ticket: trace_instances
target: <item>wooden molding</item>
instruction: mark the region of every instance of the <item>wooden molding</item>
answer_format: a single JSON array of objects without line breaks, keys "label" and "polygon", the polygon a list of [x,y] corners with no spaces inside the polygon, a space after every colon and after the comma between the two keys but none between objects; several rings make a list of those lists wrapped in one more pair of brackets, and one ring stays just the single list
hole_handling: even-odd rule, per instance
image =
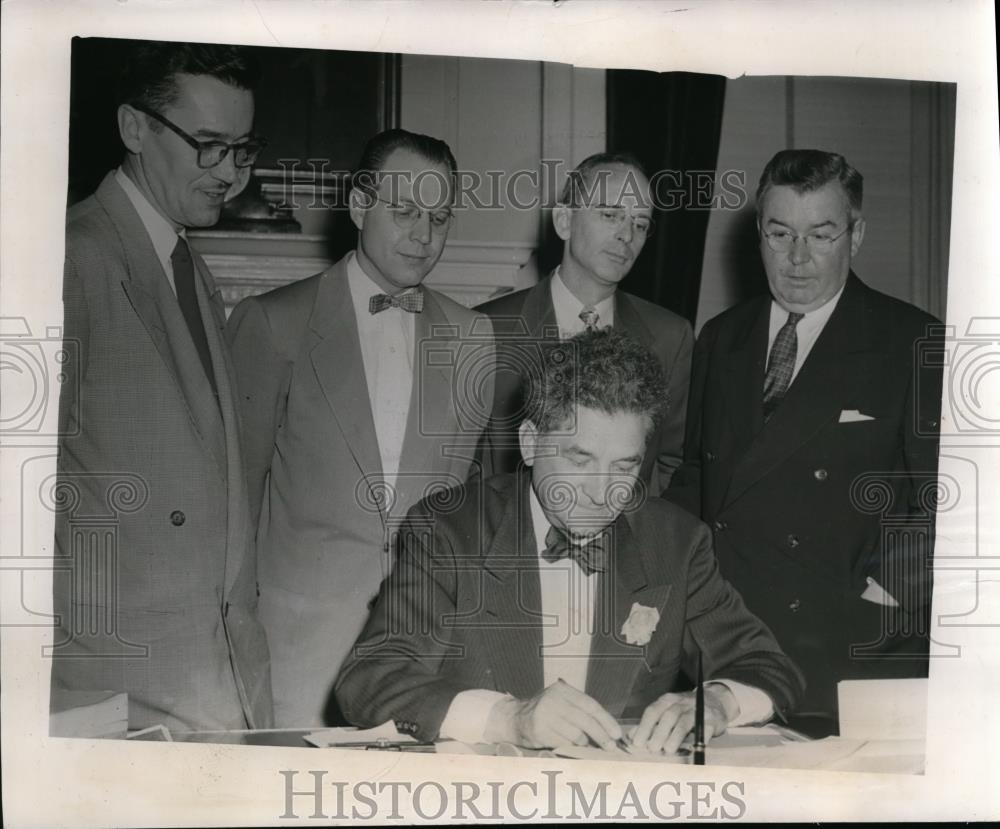
[{"label": "wooden molding", "polygon": [[[262,293],[323,271],[333,263],[327,238],[323,235],[200,231],[189,231],[188,238],[205,260],[221,290],[227,311],[244,298]],[[532,286],[539,280],[533,248],[514,243],[463,241],[448,242],[438,264],[425,280],[427,284],[469,307],[502,293]]]}]

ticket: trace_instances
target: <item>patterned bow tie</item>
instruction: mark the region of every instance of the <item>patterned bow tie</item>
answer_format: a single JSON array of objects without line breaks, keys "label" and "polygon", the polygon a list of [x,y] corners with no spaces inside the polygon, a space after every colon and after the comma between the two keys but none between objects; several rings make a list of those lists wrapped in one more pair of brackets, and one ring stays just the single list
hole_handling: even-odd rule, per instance
[{"label": "patterned bow tie", "polygon": [[419,313],[423,310],[424,298],[422,291],[415,290],[392,296],[382,293],[371,296],[369,302],[369,314],[377,314],[389,308],[398,308],[411,313]]},{"label": "patterned bow tie", "polygon": [[542,558],[548,562],[554,562],[567,557],[575,561],[584,573],[588,576],[595,572],[603,572],[607,570],[608,552],[606,548],[607,533],[601,533],[587,540],[582,544],[574,543],[565,532],[555,527],[550,527],[545,538],[546,547],[542,554]]},{"label": "patterned bow tie", "polygon": [[586,307],[578,315],[588,331],[592,331],[597,330],[600,318],[598,312],[593,307]]}]

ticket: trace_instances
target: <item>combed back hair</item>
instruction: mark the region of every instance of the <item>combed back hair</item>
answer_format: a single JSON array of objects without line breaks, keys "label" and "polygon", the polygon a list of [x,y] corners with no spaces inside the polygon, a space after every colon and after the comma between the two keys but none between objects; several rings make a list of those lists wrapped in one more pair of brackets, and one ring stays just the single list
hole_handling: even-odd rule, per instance
[{"label": "combed back hair", "polygon": [[848,197],[852,220],[861,215],[863,196],[863,177],[841,154],[811,149],[793,149],[780,151],[769,161],[762,173],[756,195],[756,201],[758,212],[764,196],[772,186],[792,186],[799,194],[818,190],[830,182],[839,181]]},{"label": "combed back hair", "polygon": [[379,173],[386,171],[386,164],[390,156],[398,150],[407,150],[413,152],[432,164],[445,165],[454,179],[457,169],[457,162],[448,144],[443,140],[426,135],[412,132],[399,128],[394,128],[378,133],[367,142],[362,152],[361,158],[352,178],[352,186],[367,194],[374,194],[380,183]]},{"label": "combed back hair", "polygon": [[642,163],[631,153],[623,152],[601,152],[587,157],[574,168],[568,175],[560,196],[559,204],[571,207],[582,207],[586,198],[594,195],[594,177],[597,170],[614,165],[622,165],[633,169],[648,180],[648,176]]},{"label": "combed back hair", "polygon": [[[260,80],[260,66],[253,52],[246,47],[225,45],[149,41],[138,44],[126,58],[119,81],[118,104],[142,105],[159,113],[175,103],[178,97],[177,75],[182,74],[211,76],[222,82],[238,88],[253,91]],[[153,130],[162,129],[162,125],[155,121],[150,121]]]},{"label": "combed back hair", "polygon": [[526,386],[525,416],[543,433],[561,430],[574,420],[577,407],[582,406],[610,414],[626,412],[649,417],[654,424],[659,423],[667,402],[667,389],[659,360],[643,344],[628,335],[610,328],[586,331],[564,340],[542,345],[541,371],[529,373]]}]

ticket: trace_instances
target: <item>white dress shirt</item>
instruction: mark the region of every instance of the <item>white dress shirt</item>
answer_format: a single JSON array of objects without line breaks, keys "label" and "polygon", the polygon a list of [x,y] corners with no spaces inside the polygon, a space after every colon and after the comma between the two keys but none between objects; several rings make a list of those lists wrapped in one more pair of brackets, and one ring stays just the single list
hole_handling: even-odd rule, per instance
[{"label": "white dress shirt", "polygon": [[[586,326],[579,314],[587,307],[567,287],[561,276],[560,268],[556,267],[550,284],[552,301],[561,339],[566,339],[585,330]],[[611,327],[614,322],[614,293],[593,307],[598,315],[597,328]]]},{"label": "white dress shirt", "polygon": [[[790,382],[794,381],[808,355],[833,312],[843,291],[843,287],[821,307],[805,314],[796,326],[797,344],[796,358]],[[767,352],[768,356],[778,333],[788,320],[789,312],[772,299],[769,326],[769,335]]]},{"label": "white dress shirt", "polygon": [[[574,561],[568,558],[548,563],[541,555],[545,548],[545,538],[551,526],[532,488],[529,495],[532,523],[539,562],[541,608],[543,617],[542,646],[544,686],[548,687],[559,679],[585,692],[591,642],[593,636],[598,573],[586,575]],[[499,700],[512,698],[508,694],[486,689],[462,691],[455,696],[441,725],[440,738],[470,743],[483,742],[490,711]],[[769,696],[762,690],[733,681],[720,679],[706,682],[723,684],[733,693],[739,705],[739,715],[728,725],[733,726],[764,722],[773,716],[773,705]]]},{"label": "white dress shirt", "polygon": [[153,247],[166,275],[172,291],[176,295],[176,291],[171,257],[179,237],[186,238],[184,228],[178,233],[174,228],[156,209],[122,169],[118,168],[115,173],[115,180],[122,188],[135,209],[152,242]]},{"label": "white dress shirt", "polygon": [[415,314],[392,306],[376,314],[369,312],[369,300],[373,295],[385,293],[364,271],[352,251],[347,262],[347,275],[357,323],[370,404],[379,449],[384,482],[394,487],[402,452],[413,387],[413,362],[415,331]]}]

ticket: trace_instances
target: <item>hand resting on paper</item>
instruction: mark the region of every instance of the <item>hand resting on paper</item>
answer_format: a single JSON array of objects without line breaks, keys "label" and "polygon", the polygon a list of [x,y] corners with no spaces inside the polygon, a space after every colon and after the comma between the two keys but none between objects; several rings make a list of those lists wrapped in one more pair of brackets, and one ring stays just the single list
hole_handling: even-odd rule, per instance
[{"label": "hand resting on paper", "polygon": [[[666,693],[648,705],[632,735],[631,744],[637,750],[670,754],[676,752],[684,739],[693,731],[695,723],[695,691],[682,693]],[[705,710],[705,740],[724,733],[728,725],[739,713],[739,705],[733,693],[724,685],[713,683],[704,686]]]}]

